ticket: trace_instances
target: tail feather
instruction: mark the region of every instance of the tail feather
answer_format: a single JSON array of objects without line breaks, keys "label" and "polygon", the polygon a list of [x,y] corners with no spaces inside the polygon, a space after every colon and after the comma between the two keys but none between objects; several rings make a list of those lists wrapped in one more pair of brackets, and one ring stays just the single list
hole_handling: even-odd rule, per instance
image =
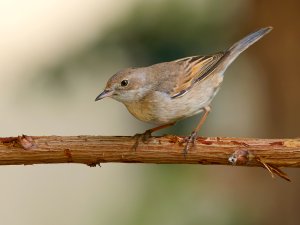
[{"label": "tail feather", "polygon": [[248,35],[242,39],[231,46],[227,51],[226,58],[224,61],[226,61],[225,65],[228,66],[244,51],[249,47],[260,39],[268,33],[274,28],[270,27],[264,27],[266,28],[262,28]]}]

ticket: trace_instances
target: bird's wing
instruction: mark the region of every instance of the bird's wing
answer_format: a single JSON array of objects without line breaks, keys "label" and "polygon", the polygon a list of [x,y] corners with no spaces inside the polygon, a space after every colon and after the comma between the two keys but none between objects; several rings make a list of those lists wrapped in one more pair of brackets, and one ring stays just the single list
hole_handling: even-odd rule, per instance
[{"label": "bird's wing", "polygon": [[195,56],[184,58],[178,60],[172,61],[177,64],[180,64],[183,69],[178,76],[174,85],[174,86],[169,93],[172,98],[176,98],[182,96],[188,92],[192,88],[194,84],[204,79],[213,71],[220,61],[222,57],[227,53],[222,52],[213,55],[205,56]]}]

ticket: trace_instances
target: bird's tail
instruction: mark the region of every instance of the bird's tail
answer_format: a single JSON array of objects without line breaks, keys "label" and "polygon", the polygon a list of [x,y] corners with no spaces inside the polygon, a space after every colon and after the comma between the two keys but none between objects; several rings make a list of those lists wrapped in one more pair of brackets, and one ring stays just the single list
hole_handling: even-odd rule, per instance
[{"label": "bird's tail", "polygon": [[223,63],[224,61],[226,62],[222,64],[227,68],[239,55],[249,47],[260,39],[268,33],[274,28],[271,27],[264,27],[266,28],[262,28],[248,35],[239,41],[234,44],[226,51],[226,55],[224,60]]}]

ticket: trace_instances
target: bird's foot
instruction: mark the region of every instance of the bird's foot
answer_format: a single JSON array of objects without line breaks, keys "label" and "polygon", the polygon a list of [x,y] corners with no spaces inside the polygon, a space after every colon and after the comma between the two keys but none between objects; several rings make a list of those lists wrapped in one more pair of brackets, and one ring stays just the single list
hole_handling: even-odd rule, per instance
[{"label": "bird's foot", "polygon": [[186,144],[184,148],[183,153],[184,157],[186,158],[186,157],[191,146],[191,145],[194,146],[196,138],[197,138],[197,132],[195,131],[193,131],[190,136],[185,138],[185,142]]},{"label": "bird's foot", "polygon": [[140,142],[141,141],[146,144],[147,144],[152,137],[152,130],[146,130],[144,133],[140,134],[135,134],[133,137],[136,141],[132,148],[135,152],[136,151]]}]

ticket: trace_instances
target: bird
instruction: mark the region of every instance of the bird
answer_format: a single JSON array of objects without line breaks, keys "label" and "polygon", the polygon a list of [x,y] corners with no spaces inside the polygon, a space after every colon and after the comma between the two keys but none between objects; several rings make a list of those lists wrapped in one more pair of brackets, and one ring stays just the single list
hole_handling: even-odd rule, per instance
[{"label": "bird", "polygon": [[227,50],[207,55],[199,55],[181,58],[173,61],[159,63],[144,67],[132,67],[120,70],[109,79],[103,91],[96,97],[95,101],[108,97],[123,103],[131,114],[138,119],[145,122],[158,125],[158,126],[148,130],[141,134],[136,134],[137,140],[135,147],[136,148],[140,139],[144,142],[151,138],[152,133],[167,127],[175,125],[177,121],[202,113],[199,122],[190,135],[186,140],[186,144],[183,150],[185,156],[192,145],[195,141],[198,133],[211,110],[210,104],[220,89],[224,77],[224,73],[228,67],[241,53],[268,33],[274,28],[270,27],[264,27],[246,36],[231,46]]}]

